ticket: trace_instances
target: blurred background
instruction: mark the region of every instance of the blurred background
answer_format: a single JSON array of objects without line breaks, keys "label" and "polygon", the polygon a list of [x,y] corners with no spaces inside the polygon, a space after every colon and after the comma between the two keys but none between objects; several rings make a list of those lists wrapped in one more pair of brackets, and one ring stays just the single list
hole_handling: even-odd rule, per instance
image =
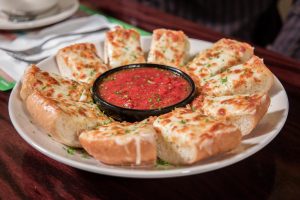
[{"label": "blurred background", "polygon": [[226,35],[255,44],[294,58],[300,60],[300,0],[214,0],[191,0],[187,1],[183,0],[135,0],[147,6],[153,7],[177,16],[202,24]]}]

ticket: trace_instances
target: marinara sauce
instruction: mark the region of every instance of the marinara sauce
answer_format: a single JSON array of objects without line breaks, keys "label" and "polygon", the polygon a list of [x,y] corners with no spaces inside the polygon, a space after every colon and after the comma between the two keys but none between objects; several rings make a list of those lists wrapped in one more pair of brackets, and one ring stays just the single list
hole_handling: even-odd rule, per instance
[{"label": "marinara sauce", "polygon": [[158,109],[173,105],[185,99],[191,93],[191,86],[184,78],[170,71],[158,68],[152,68],[143,67],[139,68],[135,68],[122,70],[112,74],[105,78],[99,86],[98,92],[102,99],[114,105],[121,107],[141,110]]}]

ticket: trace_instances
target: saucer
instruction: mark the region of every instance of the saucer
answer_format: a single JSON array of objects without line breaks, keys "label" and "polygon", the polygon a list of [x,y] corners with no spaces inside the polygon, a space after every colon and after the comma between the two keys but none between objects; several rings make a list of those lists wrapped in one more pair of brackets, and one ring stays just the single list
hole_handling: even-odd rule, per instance
[{"label": "saucer", "polygon": [[75,13],[78,9],[79,8],[79,4],[78,0],[59,0],[57,6],[42,14],[38,15],[37,16],[34,20],[21,22],[15,22],[9,21],[5,15],[4,14],[0,14],[0,30],[15,30],[30,29],[44,26],[52,24],[63,20],[69,17]]}]

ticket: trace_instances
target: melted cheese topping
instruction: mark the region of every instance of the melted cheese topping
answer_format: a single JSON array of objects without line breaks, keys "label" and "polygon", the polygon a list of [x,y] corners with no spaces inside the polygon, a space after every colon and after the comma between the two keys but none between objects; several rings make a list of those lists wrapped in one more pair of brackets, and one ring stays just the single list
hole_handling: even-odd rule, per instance
[{"label": "melted cheese topping", "polygon": [[205,85],[203,86],[202,91],[203,94],[214,96],[218,96],[238,94],[255,93],[265,93],[267,88],[266,86],[272,77],[271,73],[264,64],[262,60],[255,56],[253,56],[250,60],[243,64],[238,65],[234,66],[219,74],[208,79]]},{"label": "melted cheese topping", "polygon": [[176,31],[164,29],[157,29],[153,31],[152,41],[150,50],[148,58],[148,62],[161,64],[168,65],[176,67],[179,67],[184,65],[188,55],[189,49],[189,43],[188,39],[185,34],[181,31]]},{"label": "melted cheese topping", "polygon": [[160,116],[154,121],[153,126],[158,129],[159,129],[162,135],[167,141],[181,145],[186,145],[198,143],[199,142],[205,144],[209,141],[204,141],[208,139],[213,138],[217,135],[226,132],[230,132],[235,131],[238,129],[226,121],[217,120],[213,118],[205,116],[186,108],[178,108],[171,112]]},{"label": "melted cheese topping", "polygon": [[122,146],[126,146],[122,150],[128,151],[127,147],[126,145],[132,142],[135,144],[136,158],[135,164],[137,165],[141,164],[142,159],[141,146],[142,141],[146,141],[155,144],[156,132],[153,127],[147,121],[143,121],[138,123],[118,122],[114,122],[107,125],[100,126],[98,129],[84,132],[81,136],[89,140],[113,140],[116,144]]},{"label": "melted cheese topping", "polygon": [[[57,57],[63,60],[64,66],[60,66],[60,70],[62,74],[77,81],[85,82],[89,84],[93,83],[96,78],[101,74],[109,69],[97,55],[96,52],[96,48],[94,44],[88,43],[82,43],[78,44],[75,44],[64,48],[59,51]],[[71,72],[66,74],[65,71]],[[63,69],[66,67],[68,69]]]},{"label": "melted cheese topping", "polygon": [[95,130],[89,131],[88,135],[85,136],[90,137],[97,139],[111,139],[111,138],[115,139],[118,144],[126,144],[130,142],[134,137],[140,137],[147,138],[151,139],[154,134],[155,136],[155,131],[152,126],[148,123],[144,121],[138,123],[120,122],[114,122],[107,125],[104,125],[99,127]]},{"label": "melted cheese topping", "polygon": [[111,121],[113,121],[112,120],[102,113],[99,109],[96,104],[92,103],[76,102],[68,100],[52,100],[55,101],[56,106],[66,114],[70,115],[71,116],[79,116],[87,118],[95,118],[100,119],[107,122],[107,123]]},{"label": "melted cheese topping", "polygon": [[266,100],[268,95],[264,94],[254,94],[252,95],[243,95],[225,96],[215,97],[209,96],[203,97],[199,97],[193,101],[192,106],[194,110],[199,111],[203,114],[206,115],[216,117],[222,117],[242,115],[251,115],[256,113],[259,106],[263,104]]},{"label": "melted cheese topping", "polygon": [[114,30],[106,32],[105,48],[106,52],[106,57],[107,61],[112,68],[124,65],[136,63],[144,63],[145,61],[144,54],[141,48],[140,40],[140,36],[138,32],[133,29],[129,29],[127,30],[120,27],[118,27]]},{"label": "melted cheese topping", "polygon": [[211,77],[219,73],[232,66],[243,63],[250,59],[253,55],[253,47],[246,43],[239,42],[234,40],[226,39],[221,39],[212,46],[212,47],[201,52],[187,65],[185,66],[184,70],[194,78],[197,84],[201,86]]},{"label": "melted cheese topping", "polygon": [[42,95],[50,98],[63,99],[71,100],[75,101],[90,102],[92,101],[90,92],[89,91],[89,87],[83,83],[79,83],[75,81],[65,78],[55,74],[40,70],[39,68],[32,64],[27,70],[26,74],[24,79],[32,79],[31,85],[32,89],[39,91]]}]

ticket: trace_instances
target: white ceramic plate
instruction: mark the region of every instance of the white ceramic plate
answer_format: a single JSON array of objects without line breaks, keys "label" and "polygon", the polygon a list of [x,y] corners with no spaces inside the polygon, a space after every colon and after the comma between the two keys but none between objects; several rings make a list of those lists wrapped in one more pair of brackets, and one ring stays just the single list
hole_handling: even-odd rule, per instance
[{"label": "white ceramic plate", "polygon": [[78,9],[79,5],[78,0],[59,0],[57,6],[49,11],[39,15],[35,20],[24,22],[17,22],[19,23],[8,21],[5,17],[1,17],[0,20],[0,30],[11,30],[30,29],[40,27],[52,24],[63,20],[69,17],[75,13]]},{"label": "white ceramic plate", "polygon": [[[30,121],[30,118],[23,106],[19,93],[21,84],[19,81],[12,91],[9,102],[9,113],[12,122],[21,137],[36,149],[47,156],[62,163],[84,170],[101,174],[126,177],[147,178],[157,178],[183,176],[202,173],[224,167],[230,165],[248,157],[261,149],[269,143],[279,132],[285,123],[288,113],[288,101],[286,93],[282,85],[276,77],[275,83],[270,92],[271,102],[268,112],[251,134],[243,138],[242,143],[240,147],[231,152],[208,159],[191,166],[186,166],[170,168],[139,169],[105,165],[92,158],[88,158],[79,152],[68,151],[66,146],[56,142],[42,130]],[[38,66],[44,70],[58,73],[57,65],[53,56],[38,64]],[[199,40],[190,39],[191,47],[191,55],[195,54],[201,50],[210,46],[211,43]],[[149,49],[151,37],[142,37],[142,46],[146,53]],[[103,42],[97,41],[96,44],[99,55],[103,55]]]}]

